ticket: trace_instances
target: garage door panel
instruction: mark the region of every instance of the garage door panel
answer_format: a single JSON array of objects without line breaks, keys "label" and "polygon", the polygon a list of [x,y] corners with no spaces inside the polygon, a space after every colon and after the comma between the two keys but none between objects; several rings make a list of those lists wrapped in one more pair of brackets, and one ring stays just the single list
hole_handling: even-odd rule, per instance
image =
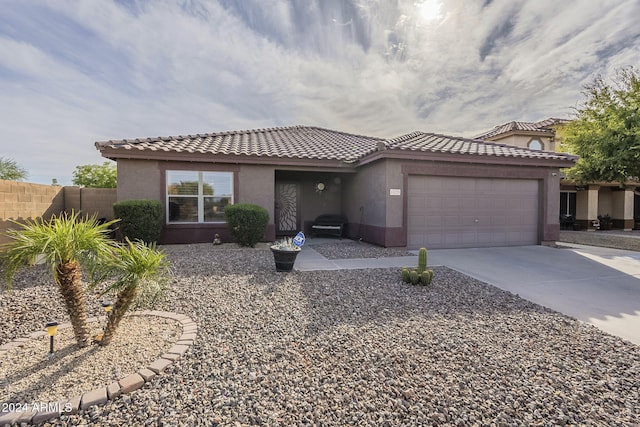
[{"label": "garage door panel", "polygon": [[538,223],[539,211],[538,190],[539,186],[537,180],[515,180],[507,179],[410,176],[408,181],[408,247],[413,248],[424,246],[431,248],[476,247],[538,244]]},{"label": "garage door panel", "polygon": [[463,227],[469,227],[474,226],[476,218],[475,216],[464,215],[461,217],[461,221],[460,221],[454,225],[458,225],[462,224]]},{"label": "garage door panel", "polygon": [[426,217],[425,225],[427,225],[430,227],[444,227],[448,218],[441,215],[428,215],[430,216]]},{"label": "garage door panel", "polygon": [[408,219],[409,223],[413,225],[413,227],[423,229],[426,225],[425,217],[422,215],[413,215],[408,217]]},{"label": "garage door panel", "polygon": [[477,238],[477,234],[474,232],[464,232],[462,233],[461,234],[462,240],[461,240],[463,244],[474,244]]},{"label": "garage door panel", "polygon": [[491,239],[492,243],[498,244],[503,242],[507,240],[507,233],[503,231],[496,231],[492,233]]},{"label": "garage door panel", "polygon": [[437,247],[441,246],[445,243],[443,239],[443,235],[441,234],[431,234],[426,236],[426,239],[422,239],[421,242],[422,242],[420,247],[424,246],[429,247]]}]

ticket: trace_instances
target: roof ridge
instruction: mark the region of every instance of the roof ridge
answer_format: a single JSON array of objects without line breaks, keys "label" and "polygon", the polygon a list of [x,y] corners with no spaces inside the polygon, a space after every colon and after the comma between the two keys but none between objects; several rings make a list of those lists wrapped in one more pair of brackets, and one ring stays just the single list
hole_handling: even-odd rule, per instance
[{"label": "roof ridge", "polygon": [[353,136],[355,137],[371,139],[385,141],[385,138],[370,136],[366,135],[358,134],[342,131],[330,129],[318,126],[314,126],[298,125],[297,127],[303,128],[314,129],[335,133],[343,135]]},{"label": "roof ridge", "polygon": [[279,131],[302,129],[313,129],[338,134],[379,141],[385,141],[385,138],[364,135],[329,129],[317,126],[299,125],[279,126],[250,129],[232,130],[216,132],[201,133],[182,135],[171,135],[151,137],[143,137],[116,139],[111,139],[104,141],[98,141],[94,144],[98,146],[104,146],[115,143],[135,143],[180,140],[198,138],[219,137],[231,135],[241,135]]}]

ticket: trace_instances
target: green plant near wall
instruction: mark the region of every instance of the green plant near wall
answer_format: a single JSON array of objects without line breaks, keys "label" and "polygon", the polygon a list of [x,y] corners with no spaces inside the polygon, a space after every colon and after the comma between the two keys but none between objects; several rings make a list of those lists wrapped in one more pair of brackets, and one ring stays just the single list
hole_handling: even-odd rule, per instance
[{"label": "green plant near wall", "polygon": [[401,272],[402,280],[406,283],[410,283],[417,286],[419,284],[424,286],[428,285],[432,282],[434,274],[433,270],[427,269],[427,252],[426,248],[420,248],[418,255],[418,268],[412,268],[404,267]]},{"label": "green plant near wall", "polygon": [[253,247],[264,238],[269,219],[268,211],[264,208],[258,205],[246,203],[239,203],[226,206],[224,211],[228,226],[229,232],[236,242],[241,246]]},{"label": "green plant near wall", "polygon": [[115,217],[120,219],[119,227],[123,236],[132,241],[140,240],[149,243],[154,243],[158,241],[161,234],[163,223],[163,210],[161,202],[156,200],[139,199],[141,200],[131,200],[116,202],[113,207]]}]

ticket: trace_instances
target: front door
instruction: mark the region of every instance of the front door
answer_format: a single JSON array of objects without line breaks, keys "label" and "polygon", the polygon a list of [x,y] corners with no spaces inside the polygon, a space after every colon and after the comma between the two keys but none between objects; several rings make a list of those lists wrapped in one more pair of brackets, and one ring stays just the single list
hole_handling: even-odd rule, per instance
[{"label": "front door", "polygon": [[298,197],[298,184],[293,182],[276,182],[276,189],[275,213],[276,221],[276,235],[295,235],[299,229],[299,222],[297,205]]}]

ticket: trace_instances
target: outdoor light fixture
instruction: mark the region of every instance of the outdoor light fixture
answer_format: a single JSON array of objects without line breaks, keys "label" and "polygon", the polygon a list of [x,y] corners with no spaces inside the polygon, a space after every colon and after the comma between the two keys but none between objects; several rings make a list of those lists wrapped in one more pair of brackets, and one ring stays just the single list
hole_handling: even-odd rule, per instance
[{"label": "outdoor light fixture", "polygon": [[49,357],[52,358],[54,353],[54,336],[56,335],[58,326],[58,322],[48,322],[46,325],[47,334],[49,335],[50,339],[50,344]]},{"label": "outdoor light fixture", "polygon": [[[109,320],[108,318],[109,314],[112,310],[113,306],[112,302],[107,300],[102,302],[102,306],[106,315],[105,327],[105,331]],[[103,337],[104,333],[99,333],[95,338],[96,341],[101,341]]]},{"label": "outdoor light fixture", "polygon": [[102,306],[107,316],[112,309],[113,307],[113,305],[111,301],[103,301],[102,304]]}]

